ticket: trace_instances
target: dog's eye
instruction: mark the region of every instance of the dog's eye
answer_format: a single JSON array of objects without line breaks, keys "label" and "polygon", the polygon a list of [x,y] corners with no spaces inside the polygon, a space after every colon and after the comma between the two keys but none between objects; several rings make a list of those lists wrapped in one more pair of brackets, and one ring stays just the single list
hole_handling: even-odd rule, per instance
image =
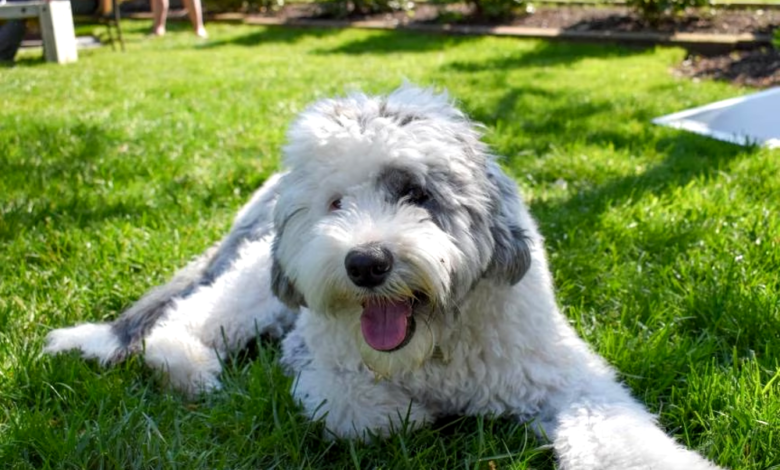
[{"label": "dog's eye", "polygon": [[412,204],[420,206],[424,205],[430,198],[429,194],[423,189],[419,187],[415,186],[411,186],[404,191],[403,198]]},{"label": "dog's eye", "polygon": [[331,212],[341,209],[341,198],[337,198],[330,203],[328,211]]}]

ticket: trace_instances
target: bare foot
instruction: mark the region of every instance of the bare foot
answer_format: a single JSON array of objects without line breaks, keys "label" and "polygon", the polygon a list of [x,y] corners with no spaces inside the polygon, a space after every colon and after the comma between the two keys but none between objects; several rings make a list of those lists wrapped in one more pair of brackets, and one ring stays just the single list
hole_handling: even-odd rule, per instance
[{"label": "bare foot", "polygon": [[163,36],[166,34],[166,30],[164,26],[160,26],[152,29],[152,30],[149,35],[156,36]]},{"label": "bare foot", "polygon": [[208,38],[208,34],[204,27],[199,27],[195,32],[195,34],[199,37],[204,39]]}]

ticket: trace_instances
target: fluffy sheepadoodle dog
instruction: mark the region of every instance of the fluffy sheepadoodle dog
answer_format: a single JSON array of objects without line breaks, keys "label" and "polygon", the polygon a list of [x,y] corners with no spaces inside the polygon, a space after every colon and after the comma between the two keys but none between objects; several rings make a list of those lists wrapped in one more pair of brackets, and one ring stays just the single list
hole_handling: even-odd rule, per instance
[{"label": "fluffy sheepadoodle dog", "polygon": [[163,371],[172,386],[190,394],[220,388],[221,359],[259,333],[282,337],[283,364],[296,379],[292,393],[312,419],[321,419],[336,436],[361,439],[371,433],[386,435],[403,421],[416,428],[442,415],[504,415],[528,422],[551,441],[562,469],[713,469],[718,468],[675,442],[658,427],[655,420],[616,380],[614,370],[579,338],[557,306],[542,238],[512,180],[504,174],[480,138],[479,130],[444,94],[405,85],[388,96],[353,95],[319,101],[304,111],[291,127],[284,153],[285,172],[270,178],[239,213],[227,237],[176,274],[170,282],[151,291],[111,324],[83,324],[50,332],[46,349],[50,354],[74,349],[107,365],[138,353],[150,367]]}]

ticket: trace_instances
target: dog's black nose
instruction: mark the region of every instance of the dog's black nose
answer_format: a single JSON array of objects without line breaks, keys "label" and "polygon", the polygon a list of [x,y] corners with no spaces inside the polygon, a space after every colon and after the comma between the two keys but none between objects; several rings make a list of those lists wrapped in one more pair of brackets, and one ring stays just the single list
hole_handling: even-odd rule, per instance
[{"label": "dog's black nose", "polygon": [[360,287],[371,288],[381,285],[388,278],[393,266],[393,257],[391,252],[387,249],[377,244],[370,244],[351,250],[347,255],[345,259],[345,265],[348,276],[354,284]]}]

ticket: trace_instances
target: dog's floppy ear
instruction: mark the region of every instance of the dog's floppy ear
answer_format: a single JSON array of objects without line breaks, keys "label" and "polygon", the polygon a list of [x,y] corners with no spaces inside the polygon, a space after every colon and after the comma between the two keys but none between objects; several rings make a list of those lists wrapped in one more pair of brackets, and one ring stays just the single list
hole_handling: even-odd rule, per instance
[{"label": "dog's floppy ear", "polygon": [[493,208],[490,231],[494,241],[494,248],[490,262],[485,273],[485,277],[507,282],[512,285],[520,281],[530,267],[531,259],[529,240],[525,235],[523,228],[519,224],[519,218],[521,201],[517,192],[516,184],[505,174],[495,162],[489,161],[487,171],[488,180],[492,183],[491,197]]},{"label": "dog's floppy ear", "polygon": [[275,240],[273,245],[272,252],[271,281],[271,287],[272,291],[284,304],[293,309],[297,309],[302,306],[306,306],[305,300],[302,294],[296,288],[293,281],[287,276],[277,257],[276,249],[277,241]]}]

